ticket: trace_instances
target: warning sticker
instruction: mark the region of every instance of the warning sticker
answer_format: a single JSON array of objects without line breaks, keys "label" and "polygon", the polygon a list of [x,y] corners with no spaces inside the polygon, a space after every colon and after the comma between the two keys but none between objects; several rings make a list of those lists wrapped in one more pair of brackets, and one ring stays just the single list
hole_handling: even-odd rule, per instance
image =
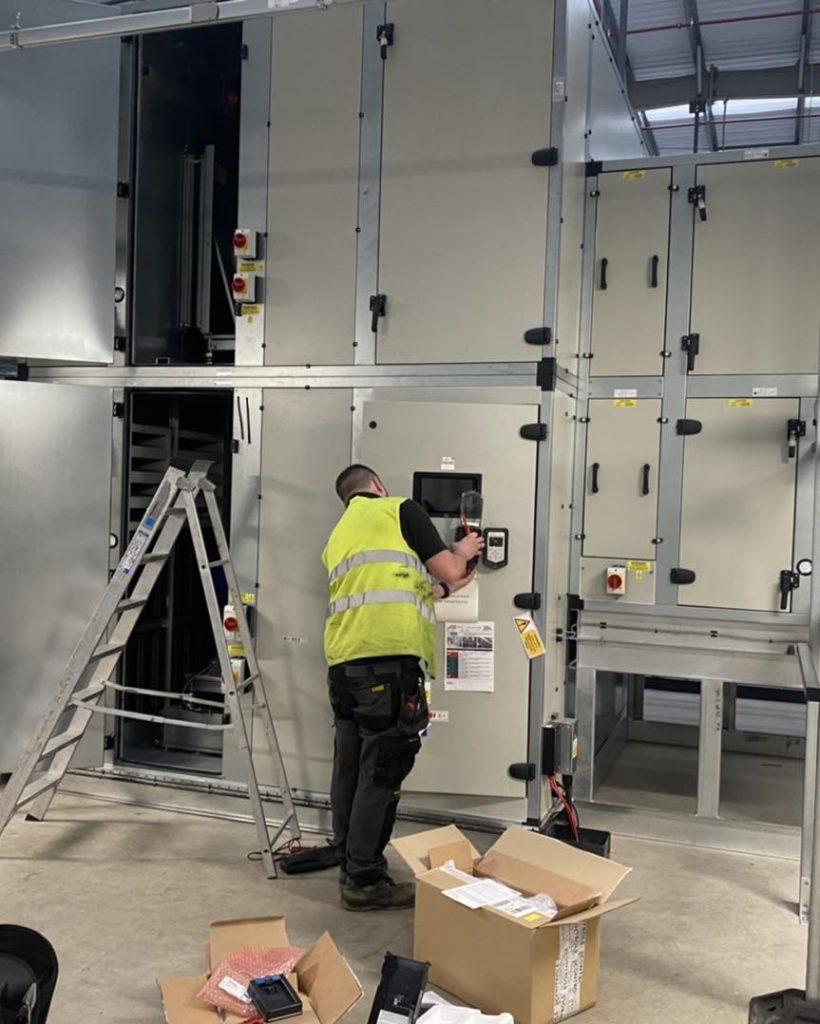
[{"label": "warning sticker", "polygon": [[637,407],[637,400],[630,398],[620,398],[613,401],[613,407],[621,409]]},{"label": "warning sticker", "polygon": [[123,557],[121,565],[121,570],[123,574],[128,575],[134,567],[146,545],[150,539],[151,534],[142,529],[138,529]]},{"label": "warning sticker", "polygon": [[434,722],[449,723],[449,710],[437,710],[429,709],[429,722]]},{"label": "warning sticker", "polygon": [[797,159],[791,158],[789,159],[780,159],[775,161],[775,167],[778,169],[790,169],[798,167],[801,161]]},{"label": "warning sticker", "polygon": [[520,638],[526,654],[530,660],[545,654],[546,650],[542,639],[537,627],[531,618],[527,617],[515,617],[514,615],[513,620],[519,632]]},{"label": "warning sticker", "polygon": [[651,563],[648,561],[627,561],[627,567],[629,571],[638,572],[647,572],[651,571]]},{"label": "warning sticker", "polygon": [[553,1016],[555,1022],[561,1021],[580,1012],[581,990],[584,967],[586,935],[586,923],[564,925],[559,928],[559,954],[555,966],[555,990]]},{"label": "warning sticker", "polygon": [[747,408],[753,406],[753,400],[748,398],[738,398],[734,399],[730,399],[728,404],[730,408]]},{"label": "warning sticker", "polygon": [[631,170],[623,173],[623,180],[628,181],[640,180],[646,177],[646,170]]},{"label": "warning sticker", "polygon": [[237,261],[237,272],[241,273],[257,275],[263,275],[265,268],[265,262],[261,260],[240,260]]}]

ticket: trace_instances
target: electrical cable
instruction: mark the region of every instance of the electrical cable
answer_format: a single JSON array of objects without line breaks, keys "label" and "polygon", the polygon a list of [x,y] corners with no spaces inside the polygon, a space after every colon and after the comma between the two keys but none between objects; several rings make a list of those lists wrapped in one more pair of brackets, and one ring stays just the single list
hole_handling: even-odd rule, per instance
[{"label": "electrical cable", "polygon": [[575,813],[562,788],[558,783],[554,775],[549,775],[548,780],[553,793],[563,806],[564,811],[567,817],[573,837],[576,842],[580,842],[580,832],[577,819]]}]

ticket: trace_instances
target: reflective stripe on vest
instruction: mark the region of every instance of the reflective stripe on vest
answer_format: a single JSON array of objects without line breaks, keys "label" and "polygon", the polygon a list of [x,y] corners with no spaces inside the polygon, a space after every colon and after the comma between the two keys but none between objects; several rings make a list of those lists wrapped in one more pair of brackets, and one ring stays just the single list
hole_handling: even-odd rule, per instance
[{"label": "reflective stripe on vest", "polygon": [[404,603],[413,605],[426,621],[435,624],[437,620],[434,611],[412,592],[400,590],[372,590],[337,599],[328,605],[328,615],[334,614],[367,605]]},{"label": "reflective stripe on vest", "polygon": [[333,583],[352,569],[368,564],[388,563],[403,565],[414,569],[423,575],[428,575],[424,564],[417,558],[407,553],[393,550],[377,550],[358,553],[337,565],[329,575],[329,583]]}]

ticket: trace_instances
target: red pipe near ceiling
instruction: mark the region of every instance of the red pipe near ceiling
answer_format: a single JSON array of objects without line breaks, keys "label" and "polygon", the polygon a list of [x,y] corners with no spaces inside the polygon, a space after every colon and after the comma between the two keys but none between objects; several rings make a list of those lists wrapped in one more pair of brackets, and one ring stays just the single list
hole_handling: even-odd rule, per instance
[{"label": "red pipe near ceiling", "polygon": [[[708,26],[744,23],[788,17],[802,16],[804,12],[802,8],[791,11],[762,13],[761,14],[709,19],[699,19],[698,23],[701,27]],[[693,27],[691,22],[673,23],[627,30],[627,35],[633,35],[675,30],[681,30]],[[820,13],[820,6],[814,6],[808,10],[807,14],[812,15]],[[618,35],[617,30],[613,34]]]}]

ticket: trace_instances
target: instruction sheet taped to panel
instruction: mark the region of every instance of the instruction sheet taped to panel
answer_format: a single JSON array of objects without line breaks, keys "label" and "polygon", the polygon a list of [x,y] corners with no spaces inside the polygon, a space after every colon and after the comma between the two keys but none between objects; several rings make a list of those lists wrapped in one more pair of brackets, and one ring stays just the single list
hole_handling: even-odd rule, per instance
[{"label": "instruction sheet taped to panel", "polygon": [[474,623],[448,623],[445,628],[445,690],[460,691],[485,692],[490,693],[494,691],[494,622],[476,622]]}]

